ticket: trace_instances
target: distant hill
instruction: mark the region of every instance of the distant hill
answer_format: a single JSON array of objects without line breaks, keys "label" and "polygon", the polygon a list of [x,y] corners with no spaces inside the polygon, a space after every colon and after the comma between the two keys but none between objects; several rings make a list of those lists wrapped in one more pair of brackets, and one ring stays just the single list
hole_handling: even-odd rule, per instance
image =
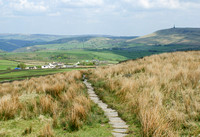
[{"label": "distant hill", "polygon": [[31,46],[41,43],[45,43],[43,42],[29,41],[23,40],[9,39],[0,39],[0,49],[6,51],[10,52],[17,49],[29,46]]},{"label": "distant hill", "polygon": [[66,37],[68,36],[57,35],[53,35],[39,34],[29,34],[31,35],[27,34],[0,34],[0,49],[6,51],[11,52],[9,51],[14,51],[14,50],[29,46],[31,46],[41,44],[45,44],[47,42],[55,40]]},{"label": "distant hill", "polygon": [[101,35],[79,35],[81,36],[77,35],[79,36],[73,36],[65,38],[63,38],[56,40],[48,42],[47,44],[57,44],[66,43],[72,41],[85,42],[91,39],[96,38],[108,38],[114,40],[127,40],[137,38],[137,36],[117,36]]},{"label": "distant hill", "polygon": [[80,36],[73,36],[66,38],[64,38],[48,42],[42,44],[38,44],[34,46],[30,46],[21,48],[20,49],[16,49],[15,52],[26,52],[42,50],[63,50],[82,49],[108,49],[118,47],[123,43],[127,41],[125,40],[136,38],[136,36],[118,36],[120,37],[116,36],[98,35],[84,35]]},{"label": "distant hill", "polygon": [[151,52],[155,53],[179,51],[196,50],[200,50],[200,28],[171,28],[157,31],[151,34],[139,37],[133,36],[120,36],[98,35],[76,35],[72,36],[60,35],[33,34],[29,35],[17,34],[0,34],[0,49],[5,51],[12,52],[26,52],[45,51],[52,50],[50,51],[63,50],[83,49],[88,50],[123,50],[132,51]]},{"label": "distant hill", "polygon": [[43,42],[51,41],[55,40],[68,37],[69,36],[63,35],[56,35],[40,34],[11,34],[7,33],[9,34],[0,34],[0,39],[4,39],[11,40],[9,39],[21,40],[28,41]]},{"label": "distant hill", "polygon": [[157,31],[151,34],[136,38],[137,39],[128,40],[127,43],[131,44],[135,44],[152,45],[186,45],[190,46],[191,45],[195,46],[200,45],[200,28],[169,28],[171,29],[166,29]]}]

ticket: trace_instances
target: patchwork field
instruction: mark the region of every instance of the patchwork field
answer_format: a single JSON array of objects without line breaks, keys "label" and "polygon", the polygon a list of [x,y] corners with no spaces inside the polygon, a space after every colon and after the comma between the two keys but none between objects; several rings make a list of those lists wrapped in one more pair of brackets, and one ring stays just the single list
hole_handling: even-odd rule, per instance
[{"label": "patchwork field", "polygon": [[13,69],[17,66],[18,62],[6,60],[0,60],[0,70],[4,70],[9,69],[7,68]]},{"label": "patchwork field", "polygon": [[95,60],[106,61],[109,63],[118,63],[118,62],[130,59],[135,59],[154,54],[157,54],[165,52],[173,52],[167,47],[158,47],[150,46],[146,47],[140,46],[141,47],[136,47],[132,49],[120,50],[121,49],[107,50],[68,50],[44,51],[30,52],[16,53],[12,52],[8,53],[0,53],[0,58],[4,59],[5,60],[13,60],[21,62],[23,62],[28,65],[43,65],[46,63],[55,61],[59,62],[70,63],[74,63],[89,60]]},{"label": "patchwork field", "polygon": [[67,51],[63,50],[65,51],[46,51],[34,52],[16,53],[0,53],[0,57],[6,59],[10,59],[20,61],[22,62],[31,64],[31,62],[36,62],[34,63],[35,65],[38,60],[38,63],[44,62],[57,61],[69,63],[74,63],[80,61],[91,60],[95,59],[107,61],[116,63],[119,61],[125,60],[129,58],[122,56],[124,55],[117,54],[113,52],[107,51],[99,51],[81,50],[71,50]]}]

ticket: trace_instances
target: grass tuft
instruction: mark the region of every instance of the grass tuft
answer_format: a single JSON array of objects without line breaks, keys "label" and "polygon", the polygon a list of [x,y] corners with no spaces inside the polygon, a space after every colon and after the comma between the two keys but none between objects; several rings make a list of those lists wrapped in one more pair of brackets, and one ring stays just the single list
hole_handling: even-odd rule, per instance
[{"label": "grass tuft", "polygon": [[40,135],[37,137],[55,137],[54,132],[51,126],[49,125],[51,124],[49,124],[45,125],[45,127],[40,131]]}]

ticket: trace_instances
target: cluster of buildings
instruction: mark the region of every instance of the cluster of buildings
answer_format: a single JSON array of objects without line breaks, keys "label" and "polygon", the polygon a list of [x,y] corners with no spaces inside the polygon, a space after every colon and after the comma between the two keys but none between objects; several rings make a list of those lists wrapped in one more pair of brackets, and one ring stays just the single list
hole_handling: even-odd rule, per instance
[{"label": "cluster of buildings", "polygon": [[[52,63],[48,63],[48,65],[45,65],[41,66],[41,69],[47,69],[60,68],[70,68],[79,67],[77,66],[81,63],[78,62],[73,65],[65,65],[64,63],[60,63],[54,62]],[[27,67],[24,69],[39,69],[39,68],[35,66],[33,67]]]},{"label": "cluster of buildings", "polygon": [[[29,69],[47,69],[62,68],[74,68],[79,66],[77,65],[89,66],[87,65],[91,66],[89,65],[94,65],[107,64],[108,62],[106,61],[92,60],[91,61],[87,60],[86,61],[78,62],[74,64],[70,65],[67,65],[63,63],[53,62],[54,63],[49,63],[46,65],[41,66],[37,67],[36,66],[30,67],[28,67],[24,68],[28,70]],[[19,68],[14,68],[17,69],[21,69]]]}]

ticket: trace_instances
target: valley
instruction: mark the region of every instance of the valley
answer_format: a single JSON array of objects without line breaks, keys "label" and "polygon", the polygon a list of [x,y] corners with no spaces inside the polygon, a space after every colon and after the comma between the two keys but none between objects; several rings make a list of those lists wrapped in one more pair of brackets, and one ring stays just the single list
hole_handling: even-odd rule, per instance
[{"label": "valley", "polygon": [[[13,34],[0,34],[0,136],[41,136],[58,137],[62,136],[79,137],[110,137],[119,135],[122,136],[138,137],[177,136],[200,136],[200,121],[199,117],[200,111],[200,41],[200,29],[192,28],[169,28],[171,29],[160,30],[145,36],[119,36],[97,35],[78,35],[76,36],[36,34],[31,35]],[[71,66],[67,68],[57,66],[50,68],[43,68],[44,65],[53,64],[60,64]],[[20,64],[27,66],[19,69]],[[76,63],[76,67],[71,67]]]},{"label": "valley", "polygon": [[52,61],[74,63],[78,61],[85,60],[92,60],[94,59],[116,63],[124,60],[141,58],[141,57],[167,52],[183,51],[194,50],[200,50],[200,38],[199,40],[200,33],[200,29],[196,28],[171,28],[157,31],[151,34],[139,37],[137,36],[118,36],[96,35],[82,35],[78,36],[52,35],[33,34],[33,35],[12,34],[0,35],[0,51],[0,59],[23,62],[26,63],[37,62],[43,62],[43,63]]}]

